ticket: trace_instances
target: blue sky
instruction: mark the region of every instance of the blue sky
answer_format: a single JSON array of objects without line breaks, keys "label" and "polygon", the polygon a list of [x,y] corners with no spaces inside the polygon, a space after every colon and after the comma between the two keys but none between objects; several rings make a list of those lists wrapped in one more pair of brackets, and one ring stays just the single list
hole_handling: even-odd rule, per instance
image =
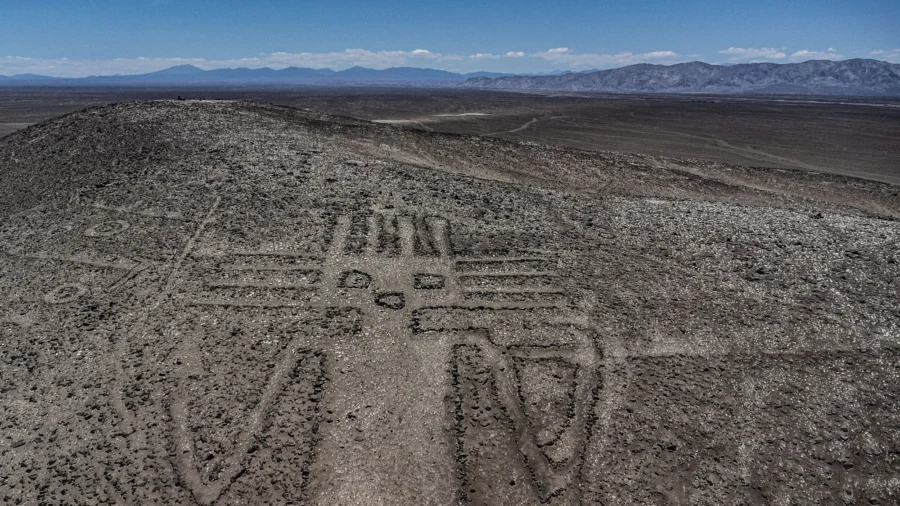
[{"label": "blue sky", "polygon": [[876,58],[900,63],[900,0],[879,0],[786,2],[769,0],[743,1],[562,1],[498,0],[372,1],[190,0],[0,0],[0,74],[36,73],[63,76],[146,72],[189,62],[202,68],[297,66],[342,69],[357,65],[370,67],[413,66],[462,71],[538,72],[559,69],[611,68],[642,62],[665,64],[697,60],[713,63],[767,61],[786,63],[811,59]]}]

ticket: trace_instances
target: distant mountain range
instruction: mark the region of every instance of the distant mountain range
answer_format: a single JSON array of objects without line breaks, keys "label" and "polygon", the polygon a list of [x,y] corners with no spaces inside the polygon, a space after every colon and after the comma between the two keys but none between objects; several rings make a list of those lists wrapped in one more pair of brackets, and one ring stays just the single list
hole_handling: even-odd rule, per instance
[{"label": "distant mountain range", "polygon": [[559,70],[543,74],[519,75],[485,72],[463,74],[440,70],[408,67],[397,67],[380,70],[356,67],[340,71],[293,67],[277,70],[266,68],[253,69],[247,68],[205,70],[187,64],[141,75],[94,76],[81,78],[60,78],[29,74],[0,77],[0,86],[120,86],[135,85],[158,86],[225,85],[374,85],[458,87],[501,90],[567,91],[633,93],[781,94],[900,96],[900,65],[870,59],[853,59],[842,61],[816,60],[793,64],[764,63],[717,65],[695,62],[667,66],[663,65],[639,64],[611,70],[592,70],[576,72]]},{"label": "distant mountain range", "polygon": [[468,79],[462,86],[473,88],[503,90],[535,90],[642,93],[774,94],[802,94],[900,96],[900,65],[869,59],[852,59],[843,61],[815,60],[793,64],[758,63],[733,65],[713,65],[699,62],[665,65],[638,64],[617,69],[549,76],[504,76],[495,78],[479,77]]},{"label": "distant mountain range", "polygon": [[0,75],[0,85],[189,85],[212,84],[267,84],[271,85],[312,84],[375,84],[458,83],[470,78],[485,77],[489,78],[507,76],[511,74],[484,72],[463,74],[440,70],[408,67],[397,67],[380,70],[359,67],[355,67],[340,71],[321,69],[290,67],[278,70],[267,68],[243,68],[204,70],[191,65],[181,65],[150,73],[134,75],[96,76],[80,78],[60,78],[30,74],[5,77]]}]

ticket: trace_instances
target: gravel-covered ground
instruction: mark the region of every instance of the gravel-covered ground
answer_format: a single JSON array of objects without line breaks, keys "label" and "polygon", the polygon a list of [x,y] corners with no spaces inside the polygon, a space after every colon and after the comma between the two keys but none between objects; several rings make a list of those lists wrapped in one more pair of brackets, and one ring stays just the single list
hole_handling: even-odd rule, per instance
[{"label": "gravel-covered ground", "polygon": [[114,105],[64,116],[0,139],[0,457],[0,504],[485,504],[897,504],[900,495],[900,187],[832,175],[743,167],[703,161],[584,151],[502,140],[427,132],[248,102],[166,101]]}]

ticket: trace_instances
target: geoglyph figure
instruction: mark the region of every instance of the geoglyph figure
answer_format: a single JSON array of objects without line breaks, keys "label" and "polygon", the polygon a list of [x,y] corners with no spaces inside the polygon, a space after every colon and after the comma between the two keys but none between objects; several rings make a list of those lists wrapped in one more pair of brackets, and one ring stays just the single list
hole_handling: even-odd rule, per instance
[{"label": "geoglyph figure", "polygon": [[[330,375],[324,395],[331,400],[331,420],[317,427],[318,454],[331,456],[328,470],[309,462],[324,503],[329,496],[362,501],[360,491],[386,502],[400,481],[437,501],[475,496],[492,473],[490,467],[512,457],[521,462],[520,490],[528,487],[528,474],[533,478],[534,499],[544,501],[563,495],[580,470],[580,455],[590,411],[599,383],[598,356],[587,329],[579,328],[573,319],[551,257],[537,254],[501,257],[459,258],[452,256],[447,219],[405,215],[378,207],[366,219],[366,242],[361,254],[347,252],[352,216],[340,216],[334,223],[331,242],[322,256],[279,251],[216,254],[215,278],[206,276],[198,294],[185,301],[188,306],[323,313],[336,320],[355,319],[343,336],[317,337],[311,328],[296,333],[272,375],[262,400],[250,414],[231,455],[212,455],[209,460],[225,459],[214,472],[202,471],[188,427],[202,423],[191,408],[191,385],[198,376],[182,373],[181,393],[171,404],[177,439],[185,450],[180,456],[180,469],[200,502],[211,502],[218,498],[237,474],[270,409],[277,405],[292,367],[305,353],[322,352],[325,364],[342,372]],[[185,369],[195,368],[203,331],[195,327],[178,331]],[[391,354],[422,356],[420,370],[399,370],[391,366]],[[509,438],[517,455],[500,454],[481,445],[500,434]],[[387,441],[397,450],[390,466],[368,449]],[[399,402],[408,395],[422,401],[413,407]],[[422,470],[436,468],[444,476],[423,476]],[[436,436],[446,429],[455,436],[449,440]],[[455,419],[447,420],[448,406]]]}]

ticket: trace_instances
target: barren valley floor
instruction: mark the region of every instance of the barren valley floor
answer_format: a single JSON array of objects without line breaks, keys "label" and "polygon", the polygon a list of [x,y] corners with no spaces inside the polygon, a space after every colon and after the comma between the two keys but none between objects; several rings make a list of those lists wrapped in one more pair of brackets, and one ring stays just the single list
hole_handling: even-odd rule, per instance
[{"label": "barren valley floor", "polygon": [[87,107],[116,102],[183,97],[198,98],[243,99],[291,106],[425,130],[470,135],[490,135],[582,149],[693,158],[760,167],[791,168],[847,175],[900,185],[900,100],[888,99],[785,96],[779,97],[746,97],[663,95],[531,94],[442,89],[378,88],[332,88],[304,87],[289,89],[259,88],[134,88],[117,89],[101,88],[4,88],[0,98],[0,137],[40,121]]}]

